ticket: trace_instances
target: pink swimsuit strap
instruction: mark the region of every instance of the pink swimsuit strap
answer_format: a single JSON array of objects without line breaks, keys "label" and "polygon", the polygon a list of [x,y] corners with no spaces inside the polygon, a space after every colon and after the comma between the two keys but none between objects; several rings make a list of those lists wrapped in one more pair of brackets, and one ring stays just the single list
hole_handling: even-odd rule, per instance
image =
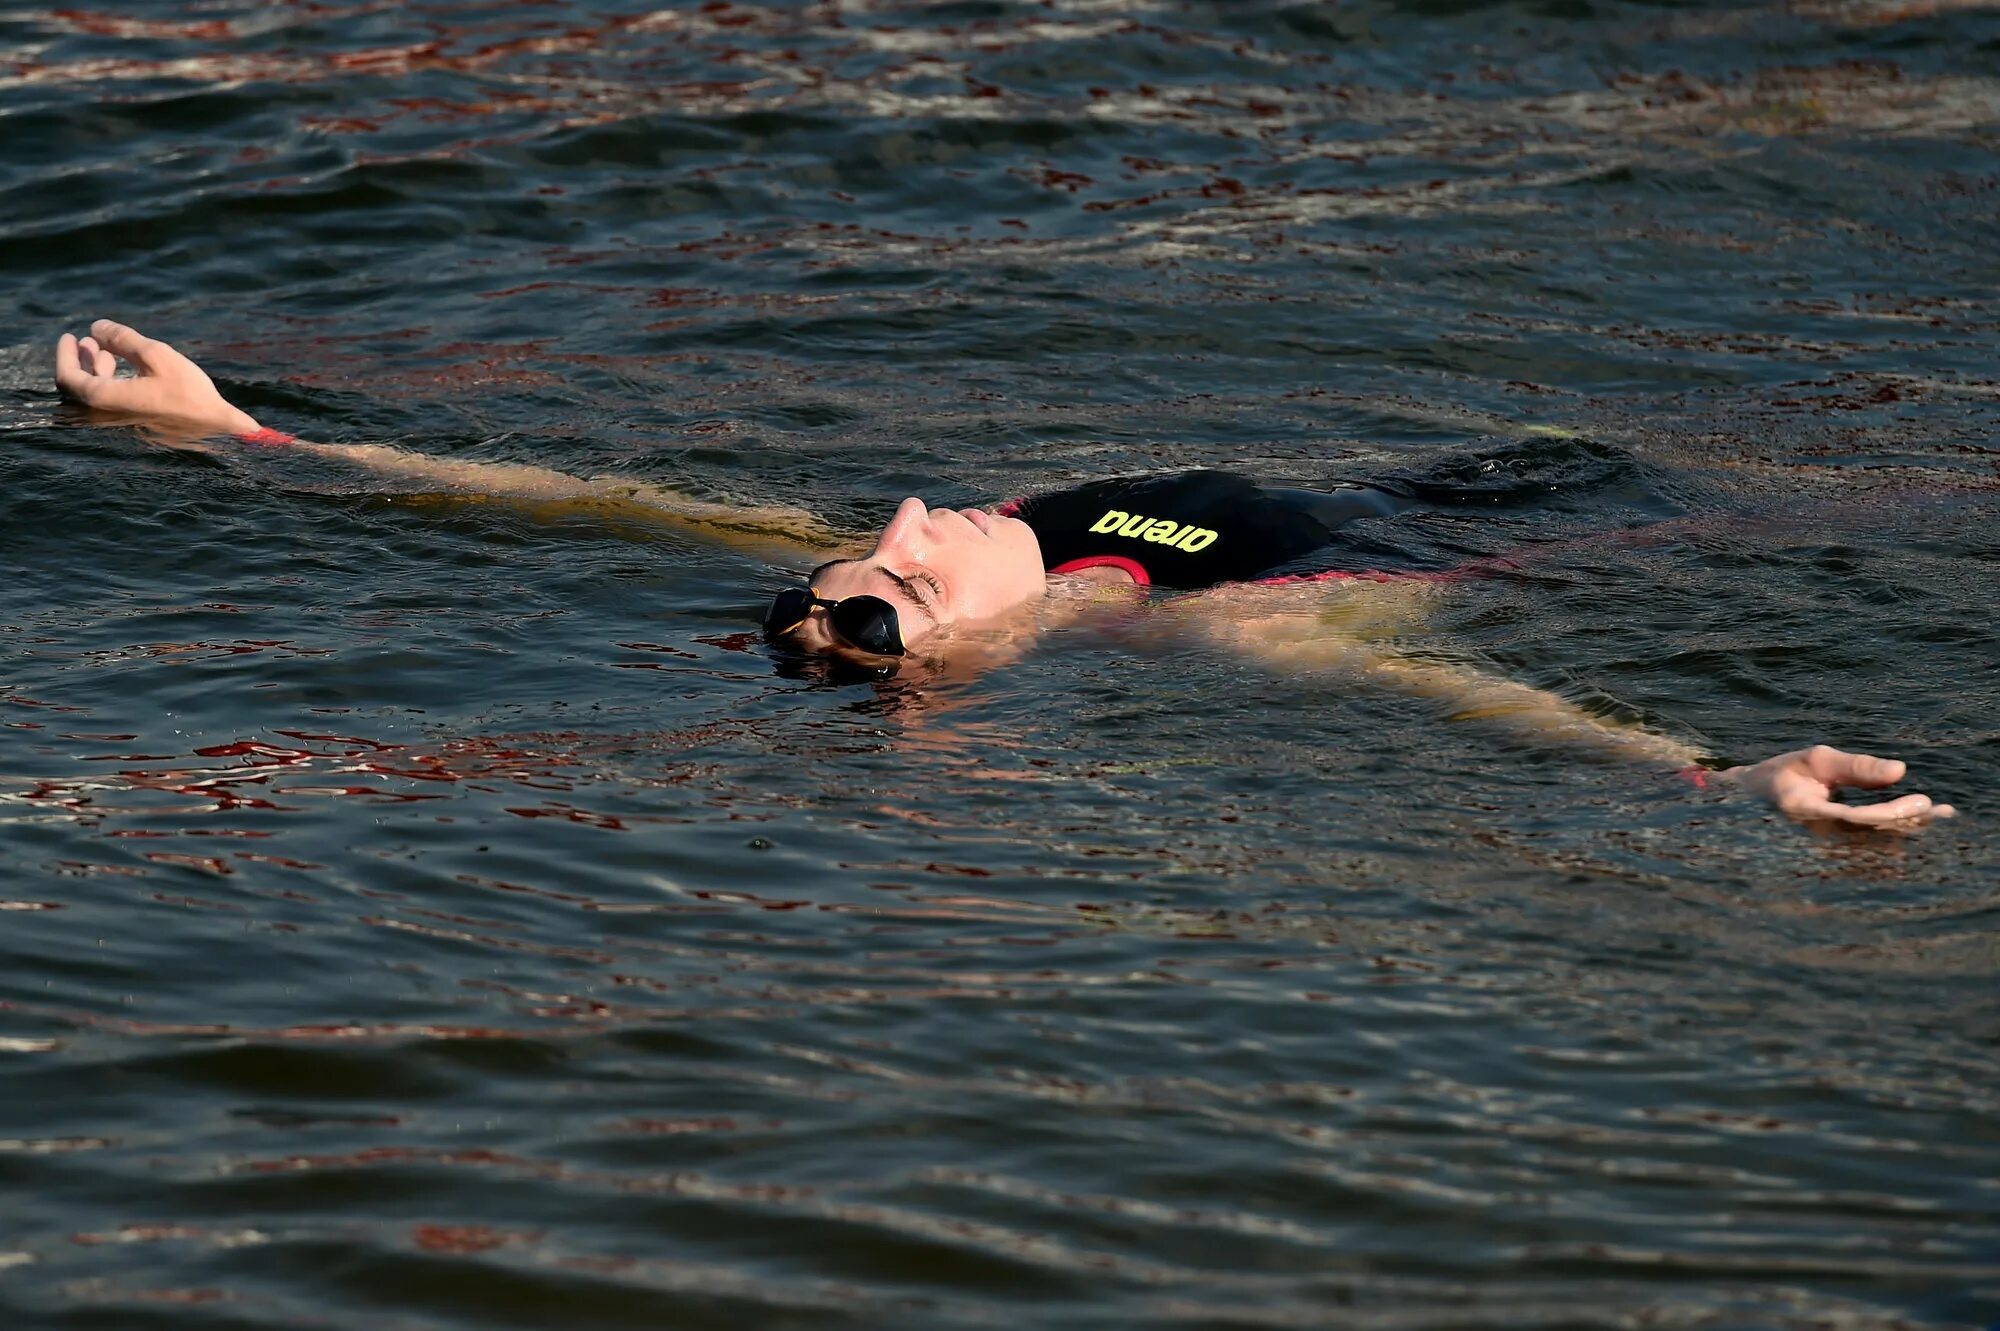
[{"label": "pink swimsuit strap", "polygon": [[1137,561],[1124,556],[1114,555],[1096,555],[1072,559],[1047,571],[1051,575],[1070,574],[1097,567],[1113,567],[1126,572],[1139,587],[1150,587],[1152,583],[1149,572]]}]

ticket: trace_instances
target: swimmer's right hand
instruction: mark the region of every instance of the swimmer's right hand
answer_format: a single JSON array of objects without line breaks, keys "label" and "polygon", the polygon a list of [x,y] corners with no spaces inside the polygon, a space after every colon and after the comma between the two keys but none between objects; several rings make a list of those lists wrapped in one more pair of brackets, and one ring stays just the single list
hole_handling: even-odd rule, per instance
[{"label": "swimmer's right hand", "polygon": [[[100,318],[82,340],[64,332],[55,348],[55,382],[65,395],[94,410],[192,431],[200,435],[257,434],[261,429],[257,421],[225,400],[205,372],[168,344],[148,337],[127,326]],[[120,357],[131,363],[134,375],[121,378],[116,374]]]}]

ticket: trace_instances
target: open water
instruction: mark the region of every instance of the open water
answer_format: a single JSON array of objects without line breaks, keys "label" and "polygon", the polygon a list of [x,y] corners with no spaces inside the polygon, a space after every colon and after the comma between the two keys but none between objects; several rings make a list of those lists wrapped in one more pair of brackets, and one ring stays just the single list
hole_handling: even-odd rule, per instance
[{"label": "open water", "polygon": [[[83,10],[0,4],[0,735],[0,1327],[13,1328],[1216,1328],[1977,1327],[2000,1317],[2000,634],[1993,617],[2000,509],[2000,11],[1951,0],[1640,4],[1595,0],[1044,0],[422,4],[217,1]],[[280,452],[169,450],[61,407],[47,385],[49,344],[105,314],[178,342],[264,422],[312,437],[654,480],[711,499],[802,505],[860,528],[905,494],[972,503],[1130,469],[1229,464],[1296,485],[1487,457],[1492,502],[1405,529],[1431,553],[1528,552],[1508,574],[1461,584],[1407,646],[1461,655],[1746,759],[1818,739],[1899,755],[1964,817],[1907,837],[1801,828],[1727,794],[1536,744],[1346,677],[1269,671],[1134,619],[1047,633],[1034,653],[979,678],[866,686],[785,677],[750,631],[781,571],[628,512],[425,493]]]}]

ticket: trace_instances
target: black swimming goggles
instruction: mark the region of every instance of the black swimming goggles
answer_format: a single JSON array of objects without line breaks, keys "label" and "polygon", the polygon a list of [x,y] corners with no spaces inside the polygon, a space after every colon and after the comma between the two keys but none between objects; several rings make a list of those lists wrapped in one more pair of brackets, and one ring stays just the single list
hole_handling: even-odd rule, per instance
[{"label": "black swimming goggles", "polygon": [[[821,598],[810,580],[806,586],[785,588],[774,597],[763,624],[767,636],[782,637],[801,627],[814,608],[825,608],[829,625],[837,637],[865,652],[885,656],[906,655],[896,608],[881,597],[866,594],[837,599]],[[816,579],[820,570],[815,570],[812,578]]]}]

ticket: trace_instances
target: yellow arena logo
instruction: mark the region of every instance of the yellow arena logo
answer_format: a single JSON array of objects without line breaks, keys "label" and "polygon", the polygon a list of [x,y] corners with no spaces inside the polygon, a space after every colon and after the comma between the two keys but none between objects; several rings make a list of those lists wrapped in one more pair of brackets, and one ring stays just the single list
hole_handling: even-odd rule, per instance
[{"label": "yellow arena logo", "polygon": [[1119,510],[1109,510],[1088,529],[1093,533],[1114,533],[1121,536],[1174,547],[1189,553],[1199,552],[1219,539],[1216,531],[1191,525],[1182,526],[1169,519],[1156,519]]}]

